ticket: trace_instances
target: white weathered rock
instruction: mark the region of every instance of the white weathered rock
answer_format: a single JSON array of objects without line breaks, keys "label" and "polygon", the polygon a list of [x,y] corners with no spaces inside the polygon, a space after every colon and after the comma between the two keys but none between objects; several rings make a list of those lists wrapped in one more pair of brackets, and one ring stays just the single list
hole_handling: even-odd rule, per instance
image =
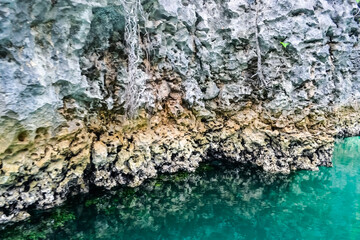
[{"label": "white weathered rock", "polygon": [[97,168],[102,166],[106,164],[107,162],[107,155],[108,157],[107,147],[104,143],[100,141],[96,141],[93,146],[92,151],[92,162]]}]

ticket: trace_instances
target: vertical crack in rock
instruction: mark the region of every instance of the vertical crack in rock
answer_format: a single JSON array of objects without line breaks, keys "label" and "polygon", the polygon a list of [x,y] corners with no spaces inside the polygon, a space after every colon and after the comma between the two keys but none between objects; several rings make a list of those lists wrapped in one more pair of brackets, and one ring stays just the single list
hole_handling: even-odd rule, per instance
[{"label": "vertical crack in rock", "polygon": [[262,61],[261,50],[259,40],[259,12],[261,1],[259,0],[255,0],[255,23],[255,39],[256,43],[257,61],[257,75],[259,80],[263,86],[266,86],[266,84],[262,69]]}]

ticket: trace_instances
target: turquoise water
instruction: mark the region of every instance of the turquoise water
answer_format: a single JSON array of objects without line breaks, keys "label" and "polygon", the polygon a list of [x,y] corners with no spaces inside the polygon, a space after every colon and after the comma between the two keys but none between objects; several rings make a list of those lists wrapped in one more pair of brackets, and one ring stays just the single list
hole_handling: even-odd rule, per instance
[{"label": "turquoise water", "polygon": [[279,175],[266,175],[258,170],[246,170],[239,166],[203,166],[194,174],[181,173],[170,176],[163,176],[158,179],[150,181],[135,189],[127,188],[105,193],[99,193],[71,200],[66,206],[47,212],[35,212],[32,221],[8,227],[0,231],[0,239],[147,239],[310,239],[360,239],[360,137],[346,139],[335,146],[333,168],[321,168],[318,172],[300,171],[287,176]]}]

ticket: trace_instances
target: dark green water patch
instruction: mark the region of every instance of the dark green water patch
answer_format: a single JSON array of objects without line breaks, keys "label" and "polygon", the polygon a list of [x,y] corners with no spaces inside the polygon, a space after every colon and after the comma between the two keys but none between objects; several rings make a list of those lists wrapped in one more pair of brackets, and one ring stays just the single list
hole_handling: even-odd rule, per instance
[{"label": "dark green water patch", "polygon": [[307,239],[360,239],[360,137],[346,139],[336,144],[333,158],[334,168],[321,168],[318,172],[300,171],[286,176],[265,174],[261,171],[242,167],[209,166],[204,164],[196,173],[179,173],[171,176],[165,175],[147,182],[143,186],[136,188],[125,188],[105,193],[100,192],[69,201],[67,205],[50,211],[34,212],[31,221],[3,228],[0,232],[0,239],[168,239]]}]

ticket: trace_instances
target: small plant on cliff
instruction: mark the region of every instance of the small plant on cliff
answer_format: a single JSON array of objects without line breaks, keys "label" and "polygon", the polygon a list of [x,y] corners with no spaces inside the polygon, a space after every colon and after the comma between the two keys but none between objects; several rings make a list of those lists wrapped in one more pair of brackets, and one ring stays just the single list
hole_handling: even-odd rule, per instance
[{"label": "small plant on cliff", "polygon": [[291,43],[280,42],[280,43],[284,48],[288,48],[286,47]]},{"label": "small plant on cliff", "polygon": [[[358,12],[353,16],[356,17],[360,14],[360,9],[359,7]],[[356,3],[359,4],[360,2],[360,0],[356,0]]]}]

